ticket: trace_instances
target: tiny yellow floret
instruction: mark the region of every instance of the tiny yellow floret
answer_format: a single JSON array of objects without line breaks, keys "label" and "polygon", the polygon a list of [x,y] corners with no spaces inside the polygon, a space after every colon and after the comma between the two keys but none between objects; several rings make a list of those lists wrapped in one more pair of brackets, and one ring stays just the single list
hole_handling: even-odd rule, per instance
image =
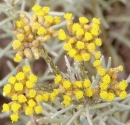
[{"label": "tiny yellow floret", "polygon": [[89,20],[88,19],[84,17],[80,17],[79,20],[79,21],[81,24],[85,24],[89,22]]},{"label": "tiny yellow floret", "polygon": [[79,50],[82,49],[84,49],[85,45],[84,42],[80,41],[78,41],[76,45]]},{"label": "tiny yellow floret", "polygon": [[46,29],[44,27],[40,27],[37,32],[38,35],[43,35],[47,33]]},{"label": "tiny yellow floret", "polygon": [[87,88],[91,86],[91,81],[89,79],[85,79],[83,83],[83,85],[86,89]]},{"label": "tiny yellow floret", "polygon": [[91,97],[92,97],[93,93],[92,89],[91,88],[87,88],[86,91],[86,96]]},{"label": "tiny yellow floret", "polygon": [[121,91],[119,95],[120,98],[125,99],[127,96],[127,92],[125,91]]},{"label": "tiny yellow floret", "polygon": [[90,59],[90,54],[86,52],[87,53],[82,53],[81,56],[82,57],[84,61],[89,61]]},{"label": "tiny yellow floret", "polygon": [[8,80],[9,83],[14,84],[16,81],[16,77],[14,76],[10,76]]},{"label": "tiny yellow floret", "polygon": [[55,84],[59,84],[62,80],[62,76],[57,74],[54,80]]},{"label": "tiny yellow floret", "polygon": [[14,87],[15,91],[22,91],[23,89],[23,84],[21,83],[15,83]]},{"label": "tiny yellow floret", "polygon": [[33,11],[36,12],[40,10],[41,8],[41,6],[39,5],[34,5],[32,8]]},{"label": "tiny yellow floret", "polygon": [[76,91],[75,93],[75,97],[78,99],[82,99],[83,97],[83,91]]},{"label": "tiny yellow floret", "polygon": [[12,45],[13,49],[19,49],[21,46],[21,42],[18,40],[14,40]]},{"label": "tiny yellow floret", "polygon": [[3,108],[2,112],[9,112],[10,111],[10,107],[9,104],[4,103],[2,107]]},{"label": "tiny yellow floret", "polygon": [[16,75],[16,79],[19,80],[17,81],[24,80],[25,76],[26,75],[22,72],[18,72]]},{"label": "tiny yellow floret", "polygon": [[18,114],[16,113],[15,113],[11,115],[10,116],[12,123],[17,122],[19,118]]},{"label": "tiny yellow floret", "polygon": [[85,34],[85,40],[87,41],[92,40],[93,37],[91,33],[87,32]]},{"label": "tiny yellow floret", "polygon": [[34,109],[36,114],[40,114],[41,113],[43,109],[42,106],[36,106]]},{"label": "tiny yellow floret", "polygon": [[64,13],[64,18],[67,20],[72,20],[72,13],[66,13],[65,15]]},{"label": "tiny yellow floret", "polygon": [[62,40],[66,40],[67,37],[64,30],[62,29],[60,29],[58,33],[59,39]]},{"label": "tiny yellow floret", "polygon": [[63,83],[63,87],[66,89],[69,89],[71,85],[70,81],[69,80],[65,80]]}]

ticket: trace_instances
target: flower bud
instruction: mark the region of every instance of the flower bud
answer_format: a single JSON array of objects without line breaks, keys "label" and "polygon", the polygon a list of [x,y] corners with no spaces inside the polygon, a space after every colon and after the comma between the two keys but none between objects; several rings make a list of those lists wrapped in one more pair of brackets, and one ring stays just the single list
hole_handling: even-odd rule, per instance
[{"label": "flower bud", "polygon": [[38,40],[33,40],[32,44],[35,48],[39,47],[40,43]]},{"label": "flower bud", "polygon": [[25,48],[24,50],[24,54],[26,58],[30,58],[32,56],[32,52],[29,48]]}]

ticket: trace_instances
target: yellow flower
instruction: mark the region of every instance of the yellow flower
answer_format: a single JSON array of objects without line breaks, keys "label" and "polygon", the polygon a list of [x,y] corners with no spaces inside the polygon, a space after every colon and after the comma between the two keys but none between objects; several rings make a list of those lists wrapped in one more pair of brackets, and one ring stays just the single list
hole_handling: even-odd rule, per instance
[{"label": "yellow flower", "polygon": [[43,93],[45,94],[42,94],[43,101],[47,102],[49,98],[49,94],[47,93]]},{"label": "yellow flower", "polygon": [[25,76],[26,75],[22,72],[18,72],[16,75],[16,79],[19,80],[17,81],[24,80]]},{"label": "yellow flower", "polygon": [[21,42],[18,40],[14,40],[12,45],[13,49],[19,49],[21,46]]},{"label": "yellow flower", "polygon": [[84,30],[81,28],[77,30],[76,33],[77,36],[81,36],[84,35]]},{"label": "yellow flower", "polygon": [[54,18],[54,22],[55,24],[59,24],[61,21],[60,17],[56,16]]},{"label": "yellow flower", "polygon": [[50,95],[51,102],[52,101],[54,101],[56,97],[56,93],[52,92]]},{"label": "yellow flower", "polygon": [[100,83],[100,86],[101,90],[106,90],[108,88],[108,84],[106,83]]},{"label": "yellow flower", "polygon": [[91,86],[91,81],[89,79],[85,79],[83,83],[83,85],[86,89],[87,88]]},{"label": "yellow flower", "polygon": [[95,42],[96,46],[101,46],[102,44],[102,40],[100,38],[96,38],[94,42]]},{"label": "yellow flower", "polygon": [[121,90],[125,90],[127,88],[128,84],[125,80],[121,80],[123,81],[119,82],[119,85],[118,85],[120,89]]},{"label": "yellow flower", "polygon": [[72,27],[72,31],[75,32],[79,30],[80,28],[81,30],[81,28],[80,24],[76,23],[74,23]]},{"label": "yellow flower", "polygon": [[16,78],[14,76],[10,76],[8,80],[9,83],[14,84],[16,82]]},{"label": "yellow flower", "polygon": [[113,101],[115,96],[114,93],[109,92],[108,95],[107,99],[105,100],[109,101]]},{"label": "yellow flower", "polygon": [[93,37],[91,33],[87,32],[85,34],[85,40],[87,41],[92,40]]},{"label": "yellow flower", "polygon": [[21,83],[15,83],[14,87],[15,91],[22,91],[23,89],[23,84]]},{"label": "yellow flower", "polygon": [[28,107],[25,108],[25,113],[26,115],[30,115],[33,114],[33,108],[28,106]]},{"label": "yellow flower", "polygon": [[22,56],[21,55],[17,53],[14,58],[15,63],[16,62],[20,62],[22,60]]},{"label": "yellow flower", "polygon": [[78,99],[82,99],[83,97],[83,92],[81,91],[76,91],[75,93],[75,97]]},{"label": "yellow flower", "polygon": [[49,16],[46,16],[44,17],[47,22],[52,23],[53,21],[53,17],[48,15]]},{"label": "yellow flower", "polygon": [[85,24],[89,22],[89,20],[88,19],[84,17],[80,17],[79,20],[79,21],[81,24]]},{"label": "yellow flower", "polygon": [[21,105],[18,103],[15,102],[11,104],[11,110],[14,112],[18,112],[19,108],[20,110]]},{"label": "yellow flower", "polygon": [[42,8],[42,11],[47,14],[49,13],[50,9],[50,8],[46,6]]},{"label": "yellow flower", "polygon": [[10,116],[12,123],[15,122],[17,122],[19,118],[18,114],[16,113],[14,113],[11,115]]},{"label": "yellow flower", "polygon": [[90,54],[86,52],[87,53],[82,53],[81,56],[82,57],[84,61],[89,61],[90,59]]},{"label": "yellow flower", "polygon": [[64,100],[65,101],[70,102],[72,100],[71,97],[67,96],[69,95],[65,95],[63,96]]},{"label": "yellow flower", "polygon": [[55,84],[59,84],[62,80],[62,76],[57,74],[56,75],[56,76],[54,80]]},{"label": "yellow flower", "polygon": [[14,101],[18,100],[18,94],[15,94],[10,98]]},{"label": "yellow flower", "polygon": [[10,107],[9,104],[4,103],[2,107],[3,108],[2,112],[9,112],[10,111]]},{"label": "yellow flower", "polygon": [[79,50],[82,49],[84,49],[85,45],[84,42],[80,41],[78,41],[76,45]]},{"label": "yellow flower", "polygon": [[70,105],[70,101],[64,101],[62,102],[66,108],[68,106]]},{"label": "yellow flower", "polygon": [[22,42],[25,38],[24,34],[20,33],[19,32],[16,36],[18,40],[18,41]]},{"label": "yellow flower", "polygon": [[18,102],[20,103],[24,103],[28,100],[27,99],[24,95],[20,94],[18,97]]},{"label": "yellow flower", "polygon": [[71,84],[69,80],[65,80],[64,82],[63,80],[63,86],[65,89],[69,89],[71,85]]},{"label": "yellow flower", "polygon": [[34,5],[32,8],[33,11],[36,12],[40,10],[41,8],[41,6],[39,5]]},{"label": "yellow flower", "polygon": [[3,91],[5,95],[5,96],[10,94],[11,90],[11,85],[10,84],[6,84],[3,89]]},{"label": "yellow flower", "polygon": [[110,77],[107,73],[102,79],[103,83],[109,84],[111,81]]},{"label": "yellow flower", "polygon": [[100,24],[100,19],[94,18],[92,20],[93,23]]},{"label": "yellow flower", "polygon": [[67,20],[72,20],[72,13],[66,13],[65,15],[64,13],[64,18]]},{"label": "yellow flower", "polygon": [[96,29],[92,29],[91,31],[92,35],[97,36],[99,35],[99,31]]},{"label": "yellow flower", "polygon": [[87,88],[86,91],[86,96],[91,97],[92,97],[93,93],[92,89],[91,88]]},{"label": "yellow flower", "polygon": [[34,83],[37,82],[37,76],[33,74],[31,74],[28,79],[32,82]]},{"label": "yellow flower", "polygon": [[27,81],[26,82],[26,87],[30,89],[34,87],[34,82],[33,82],[29,80]]},{"label": "yellow flower", "polygon": [[37,32],[38,35],[43,35],[47,33],[46,29],[44,27],[40,27]]},{"label": "yellow flower", "polygon": [[22,70],[23,68],[23,72],[27,73],[31,71],[31,70],[30,66],[23,66]]},{"label": "yellow flower", "polygon": [[58,33],[59,39],[62,40],[66,40],[67,37],[64,30],[62,29],[60,29]]},{"label": "yellow flower", "polygon": [[36,96],[36,91],[32,89],[28,91],[30,92],[28,94],[30,95],[28,96],[32,98]]},{"label": "yellow flower", "polygon": [[125,91],[121,91],[119,95],[120,98],[125,99],[127,96],[127,92]]},{"label": "yellow flower", "polygon": [[65,43],[63,47],[64,50],[69,51],[73,48],[72,47],[71,43]]},{"label": "yellow flower", "polygon": [[83,60],[81,55],[80,54],[76,54],[74,57],[75,61],[79,62]]},{"label": "yellow flower", "polygon": [[108,96],[108,92],[106,91],[101,91],[100,93],[100,97],[101,99],[105,99],[106,100]]},{"label": "yellow flower", "polygon": [[94,54],[95,59],[99,59],[101,56],[101,52],[99,51]]},{"label": "yellow flower", "polygon": [[36,106],[36,102],[32,99],[28,100],[28,106],[32,108],[35,106]]},{"label": "yellow flower", "polygon": [[74,84],[75,85],[79,88],[82,88],[82,81],[75,81]]},{"label": "yellow flower", "polygon": [[35,100],[39,102],[43,100],[43,96],[39,94],[37,95],[36,95],[35,99],[37,99]]},{"label": "yellow flower", "polygon": [[34,109],[36,114],[40,114],[41,113],[43,108],[41,107],[43,106],[36,106]]},{"label": "yellow flower", "polygon": [[20,21],[16,21],[16,27],[19,28],[23,28],[23,23],[24,25],[23,20],[18,20]]},{"label": "yellow flower", "polygon": [[91,51],[95,50],[95,44],[94,43],[90,43],[87,47],[89,51]]},{"label": "yellow flower", "polygon": [[104,68],[100,67],[97,68],[97,72],[100,76],[104,76],[106,72],[106,70]]},{"label": "yellow flower", "polygon": [[71,57],[74,57],[76,54],[76,50],[75,49],[71,49],[67,54]]},{"label": "yellow flower", "polygon": [[100,60],[95,60],[93,63],[93,67],[97,67],[101,66],[101,64]]}]

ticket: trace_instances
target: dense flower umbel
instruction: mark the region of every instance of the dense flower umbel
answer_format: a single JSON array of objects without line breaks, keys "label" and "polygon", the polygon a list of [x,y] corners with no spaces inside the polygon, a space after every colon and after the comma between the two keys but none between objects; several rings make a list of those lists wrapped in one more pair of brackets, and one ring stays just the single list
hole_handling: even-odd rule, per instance
[{"label": "dense flower umbel", "polygon": [[3,104],[3,108],[2,112],[7,112],[11,110],[12,111],[12,115],[10,117],[12,121],[13,122],[17,122],[19,118],[19,114],[22,109],[24,110],[26,115],[30,115],[34,113],[38,114],[42,112],[42,107],[37,103],[39,102],[43,100],[44,100],[42,94],[36,92],[36,90],[34,88],[35,82],[37,82],[37,76],[33,75],[35,74],[30,74],[31,69],[30,68],[29,66],[23,66],[22,70],[18,72],[17,73],[15,76],[11,76],[8,80],[9,83],[4,86],[3,91],[3,95],[9,97],[12,101],[8,104]]},{"label": "dense flower umbel", "polygon": [[51,27],[52,26],[60,23],[60,17],[56,16],[51,16],[48,14],[50,10],[50,8],[48,7],[42,7],[38,5],[34,5],[32,8],[32,9],[34,12],[30,20],[25,14],[20,14],[20,20],[16,21],[16,28],[14,32],[14,35],[15,33],[17,39],[13,41],[12,48],[13,46],[13,49],[18,51],[14,58],[14,61],[19,62],[20,62],[22,58],[29,58],[33,55],[35,59],[39,59],[39,53],[38,48],[40,44],[46,42],[50,37],[54,37],[57,35]]},{"label": "dense flower umbel", "polygon": [[95,55],[93,56],[97,59],[99,59],[101,55],[100,51],[96,51],[96,47],[102,45],[102,42],[100,38],[98,38],[98,36],[100,32],[99,23],[100,25],[100,19],[94,18],[93,17],[92,23],[88,24],[89,20],[88,19],[84,17],[80,17],[79,19],[79,23],[73,23],[72,18],[72,14],[70,13],[68,13],[64,15],[65,20],[66,18],[67,24],[67,28],[69,32],[69,36],[63,29],[60,29],[58,35],[60,40],[62,40],[66,41],[66,42],[63,48],[68,52],[67,54],[71,57],[73,57],[76,61],[80,62],[81,61],[89,61],[91,57],[91,55]]}]

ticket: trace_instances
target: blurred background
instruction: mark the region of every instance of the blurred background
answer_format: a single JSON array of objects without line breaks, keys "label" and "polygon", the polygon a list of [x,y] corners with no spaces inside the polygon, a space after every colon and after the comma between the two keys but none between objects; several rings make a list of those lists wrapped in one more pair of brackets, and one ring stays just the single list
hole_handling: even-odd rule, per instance
[{"label": "blurred background", "polygon": [[[33,14],[31,9],[33,5],[38,4],[42,6],[48,6],[52,9],[50,14],[55,14],[61,16],[66,12],[70,12],[73,13],[74,21],[77,22],[80,16],[85,16],[90,20],[94,17],[101,18],[101,34],[100,36],[103,42],[101,49],[102,53],[107,61],[109,57],[112,57],[112,67],[116,67],[120,65],[124,65],[124,71],[121,73],[119,73],[119,80],[127,78],[130,73],[130,0],[0,0],[0,112],[2,108],[2,104],[9,101],[9,99],[2,97],[2,90],[3,86],[7,83],[7,78],[15,73],[14,68],[25,63],[31,65],[35,74],[38,75],[39,79],[38,83],[46,83],[53,79],[54,75],[48,75],[49,70],[43,58],[41,58],[38,60],[31,59],[29,60],[24,60],[19,64],[14,62],[13,59],[15,52],[12,48],[11,44],[15,37],[13,33],[13,22],[18,19],[18,15],[21,13],[25,13],[28,15]],[[56,64],[60,69],[61,71],[66,72],[66,67],[64,59],[64,55],[67,53],[62,49],[64,43],[55,39],[50,39],[45,45],[46,49],[49,50],[49,54],[53,59]],[[0,123],[1,125],[5,125],[10,124],[10,120],[8,118],[8,114],[0,113]],[[95,72],[90,63],[86,63],[86,68],[88,71],[90,76],[96,73]],[[15,123],[20,125],[25,124],[28,120],[28,118],[23,116],[21,122]],[[69,58],[69,59],[73,66],[73,59]],[[130,91],[130,85],[127,90]],[[61,27],[65,27],[64,23]]]}]

